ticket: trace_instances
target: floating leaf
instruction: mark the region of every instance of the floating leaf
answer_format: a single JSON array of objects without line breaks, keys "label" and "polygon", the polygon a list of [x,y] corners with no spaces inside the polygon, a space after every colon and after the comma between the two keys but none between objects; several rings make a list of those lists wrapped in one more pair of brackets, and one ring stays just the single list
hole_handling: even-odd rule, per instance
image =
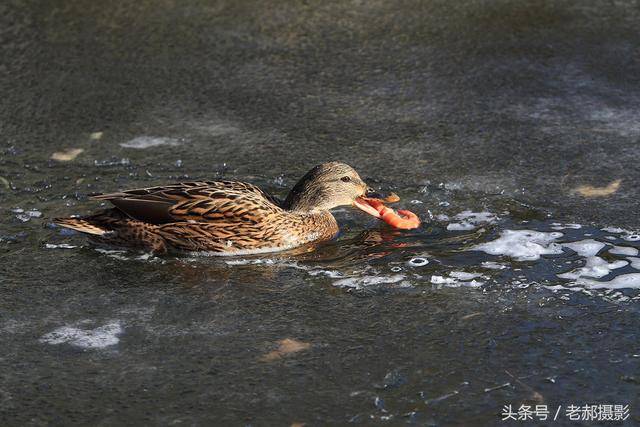
[{"label": "floating leaf", "polygon": [[577,187],[574,191],[585,197],[604,197],[612,194],[618,191],[622,181],[621,178],[610,183],[604,187],[596,187],[589,185],[585,185]]},{"label": "floating leaf", "polygon": [[51,160],[62,161],[72,161],[85,150],[81,148],[71,148],[63,151],[56,152],[51,155]]},{"label": "floating leaf", "polygon": [[1,184],[7,189],[11,189],[11,186],[9,181],[5,178],[1,176],[0,177],[0,184]]},{"label": "floating leaf", "polygon": [[265,362],[274,361],[282,358],[285,356],[302,351],[307,350],[312,347],[310,343],[298,341],[290,338],[286,338],[278,341],[278,348],[262,356],[260,360]]},{"label": "floating leaf", "polygon": [[93,140],[99,140],[102,138],[103,134],[103,132],[99,131],[98,132],[94,132],[90,134],[90,139]]}]

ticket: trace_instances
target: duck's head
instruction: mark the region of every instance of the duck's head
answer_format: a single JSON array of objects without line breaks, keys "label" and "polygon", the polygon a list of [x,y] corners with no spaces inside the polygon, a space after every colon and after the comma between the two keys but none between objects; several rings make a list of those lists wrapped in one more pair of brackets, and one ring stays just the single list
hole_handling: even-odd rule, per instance
[{"label": "duck's head", "polygon": [[354,206],[374,216],[379,217],[379,213],[367,203],[363,202],[361,198],[372,191],[351,166],[338,162],[331,162],[318,165],[309,171],[294,187],[290,192],[284,204],[286,208],[293,211],[308,212],[327,210],[340,206]]}]

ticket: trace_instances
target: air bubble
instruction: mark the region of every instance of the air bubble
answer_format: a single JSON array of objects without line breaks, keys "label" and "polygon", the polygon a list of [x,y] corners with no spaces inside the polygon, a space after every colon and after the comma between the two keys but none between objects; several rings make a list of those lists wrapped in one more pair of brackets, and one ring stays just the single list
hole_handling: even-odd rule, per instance
[{"label": "air bubble", "polygon": [[428,264],[430,262],[425,258],[419,257],[415,257],[408,261],[408,264],[412,266],[417,267],[423,266]]}]

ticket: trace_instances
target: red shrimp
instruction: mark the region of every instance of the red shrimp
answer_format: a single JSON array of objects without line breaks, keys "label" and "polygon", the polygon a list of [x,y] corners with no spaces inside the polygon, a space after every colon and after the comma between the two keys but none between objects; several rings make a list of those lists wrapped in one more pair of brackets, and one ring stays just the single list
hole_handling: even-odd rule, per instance
[{"label": "red shrimp", "polygon": [[400,229],[414,229],[420,226],[420,219],[413,212],[406,210],[398,210],[397,213],[392,209],[384,205],[382,201],[378,199],[366,199],[368,204],[378,211],[382,220],[393,227]]}]

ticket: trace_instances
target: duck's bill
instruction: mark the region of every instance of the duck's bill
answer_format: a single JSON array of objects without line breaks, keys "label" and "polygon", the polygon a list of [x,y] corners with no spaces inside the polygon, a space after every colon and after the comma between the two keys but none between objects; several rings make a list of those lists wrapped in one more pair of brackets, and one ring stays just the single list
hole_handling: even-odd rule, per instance
[{"label": "duck's bill", "polygon": [[357,198],[356,198],[353,204],[354,206],[368,214],[377,218],[381,218],[381,216],[377,209],[370,205],[368,201],[368,198],[364,197],[359,197]]},{"label": "duck's bill", "polygon": [[371,215],[384,221],[384,222],[397,229],[404,229],[408,230],[418,228],[421,222],[418,216],[412,212],[407,210],[398,210],[397,212],[385,205],[385,203],[393,203],[399,201],[399,197],[393,193],[386,198],[374,198],[363,196],[357,198],[354,202],[354,206]]},{"label": "duck's bill", "polygon": [[[369,192],[364,196],[358,197],[354,202],[354,206],[363,211],[377,218],[381,218],[380,209],[380,205],[398,202],[401,199],[394,193],[390,193],[388,196],[384,197],[378,193]],[[374,206],[369,202],[373,202]]]}]

